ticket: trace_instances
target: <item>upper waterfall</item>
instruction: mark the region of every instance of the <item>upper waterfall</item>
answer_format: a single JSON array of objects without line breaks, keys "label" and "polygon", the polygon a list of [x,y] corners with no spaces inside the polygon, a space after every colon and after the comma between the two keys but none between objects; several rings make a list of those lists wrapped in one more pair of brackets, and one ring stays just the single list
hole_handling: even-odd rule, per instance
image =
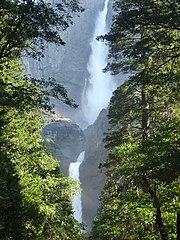
[{"label": "upper waterfall", "polygon": [[109,0],[105,0],[104,6],[103,10],[100,11],[98,15],[95,23],[95,27],[92,39],[90,44],[91,48],[91,53],[87,67],[89,73],[89,77],[86,81],[86,84],[82,99],[82,108],[83,112],[88,124],[92,124],[96,119],[98,115],[102,109],[107,107],[109,101],[112,93],[115,87],[112,77],[109,73],[103,73],[102,69],[106,66],[107,62],[108,51],[108,47],[105,43],[96,40],[97,36],[103,35],[103,34],[107,33],[106,21],[108,10],[108,6]]}]

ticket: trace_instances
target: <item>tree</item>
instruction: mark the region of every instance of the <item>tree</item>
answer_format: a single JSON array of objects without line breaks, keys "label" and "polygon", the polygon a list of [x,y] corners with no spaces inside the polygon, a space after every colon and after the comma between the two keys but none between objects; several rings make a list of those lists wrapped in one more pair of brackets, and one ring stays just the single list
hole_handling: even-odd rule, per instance
[{"label": "tree", "polygon": [[178,186],[180,167],[178,159],[179,152],[178,145],[178,131],[179,119],[175,105],[177,98],[174,98],[174,105],[172,96],[177,95],[164,86],[161,90],[156,88],[152,96],[152,88],[146,90],[146,95],[149,99],[148,118],[149,125],[146,139],[143,138],[142,107],[142,102],[139,85],[138,90],[132,87],[135,83],[130,81],[122,85],[115,91],[110,103],[109,118],[112,125],[112,129],[106,139],[108,148],[110,149],[109,159],[103,164],[107,169],[107,177],[105,189],[102,198],[102,205],[99,211],[97,218],[94,223],[94,227],[92,233],[93,239],[103,238],[104,239],[152,239],[156,236],[155,240],[160,238],[160,230],[162,235],[166,234],[166,230],[164,230],[164,225],[169,227],[168,231],[168,239],[172,239],[176,231],[176,216],[179,210],[179,188]]},{"label": "tree", "polygon": [[110,33],[99,38],[107,40],[110,45],[110,51],[109,56],[112,62],[108,63],[106,70],[110,70],[115,74],[121,72],[136,73],[139,71],[153,71],[156,77],[159,71],[161,75],[161,71],[167,70],[165,66],[166,64],[173,65],[177,64],[179,57],[180,46],[179,45],[179,26],[180,4],[176,1],[169,1],[165,0],[155,1],[150,0],[144,1],[125,1],[127,0],[120,1],[116,0],[114,3],[115,14],[114,14],[112,27]]},{"label": "tree", "polygon": [[99,38],[109,41],[110,47],[110,61],[105,70],[110,70],[114,75],[123,72],[129,73],[129,79],[115,91],[110,103],[109,118],[112,128],[106,138],[107,146],[110,150],[109,159],[103,164],[107,169],[107,180],[102,199],[102,204],[95,220],[92,232],[92,239],[168,239],[179,239],[179,185],[178,187],[180,168],[178,158],[179,153],[178,136],[179,112],[177,108],[179,82],[179,17],[179,4],[174,1],[115,1],[114,6],[115,13],[110,33]]},{"label": "tree", "polygon": [[[77,221],[74,219],[71,204],[72,193],[77,189],[76,185],[68,179],[64,177],[58,167],[59,163],[48,153],[47,149],[43,148],[43,140],[40,136],[39,132],[41,128],[41,118],[39,112],[40,106],[34,104],[41,96],[41,91],[36,86],[32,86],[26,80],[21,72],[18,73],[16,64],[11,63],[11,68],[5,69],[1,75],[1,80],[8,84],[2,85],[0,94],[1,94],[0,116],[1,120],[0,130],[1,156],[1,165],[0,169],[1,175],[0,201],[1,205],[0,218],[0,239],[74,239],[81,239],[81,235]],[[21,95],[16,95],[18,87],[31,90],[31,94],[28,99],[26,94],[25,96]],[[13,85],[7,83],[12,83]]]},{"label": "tree", "polygon": [[52,79],[35,79],[25,76],[23,68],[21,64],[20,58],[25,52],[34,57],[42,56],[45,42],[51,42],[62,46],[64,43],[60,36],[59,30],[65,30],[72,21],[70,13],[82,11],[78,1],[73,0],[68,2],[64,1],[60,4],[53,6],[42,1],[27,0],[21,1],[5,0],[0,2],[0,116],[0,157],[1,161],[0,172],[0,239],[6,240],[17,239],[83,239],[84,237],[80,231],[80,227],[78,223],[74,218],[71,204],[72,196],[77,190],[77,184],[69,179],[63,176],[60,170],[58,161],[52,157],[48,150],[44,146],[43,140],[39,133],[42,127],[40,111],[43,108],[47,110],[51,109],[49,102],[51,96],[55,97],[72,106],[76,107],[74,102],[68,98],[66,90]]},{"label": "tree", "polygon": [[22,56],[25,52],[29,54],[33,57],[43,56],[43,51],[45,47],[45,43],[54,43],[58,45],[64,45],[65,43],[60,36],[60,32],[66,30],[72,22],[72,15],[84,10],[79,4],[78,0],[74,0],[68,1],[64,0],[59,3],[55,5],[50,4],[43,0],[37,0],[39,1],[31,0],[15,0],[17,1],[9,0],[3,0],[0,4],[0,62],[7,60],[5,59],[16,58]]}]

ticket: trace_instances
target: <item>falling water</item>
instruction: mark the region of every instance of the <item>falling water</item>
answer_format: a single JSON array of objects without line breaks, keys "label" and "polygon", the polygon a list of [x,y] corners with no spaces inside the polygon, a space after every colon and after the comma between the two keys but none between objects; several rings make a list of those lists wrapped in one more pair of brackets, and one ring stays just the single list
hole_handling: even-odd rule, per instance
[{"label": "falling water", "polygon": [[[70,163],[69,170],[69,176],[73,178],[74,179],[79,181],[79,168],[84,159],[84,156],[85,152],[83,152],[85,151],[81,152],[77,159],[77,161],[75,162]],[[80,194],[76,196],[75,195],[73,202],[73,204],[72,204],[74,212],[74,216],[78,221],[80,224],[82,221],[82,209],[81,198],[81,194]]]},{"label": "falling water", "polygon": [[109,0],[105,0],[104,6],[103,10],[99,12],[96,20],[94,34],[93,32],[93,37],[90,44],[91,46],[91,53],[87,67],[90,76],[87,80],[87,86],[84,92],[84,95],[82,99],[82,107],[84,115],[88,122],[88,124],[92,124],[96,119],[98,115],[102,109],[107,107],[109,101],[112,93],[115,87],[113,82],[112,77],[109,73],[103,73],[102,70],[106,66],[107,62],[108,50],[108,46],[103,42],[96,40],[96,37],[107,33],[106,23],[106,19],[108,10],[108,6]]},{"label": "falling water", "polygon": [[[105,0],[103,10],[99,11],[95,24],[95,28],[92,39],[90,44],[91,48],[91,54],[88,63],[87,68],[90,77],[86,81],[84,92],[82,99],[82,108],[85,118],[87,119],[88,125],[93,123],[102,109],[107,107],[109,101],[113,90],[115,89],[115,86],[112,77],[109,73],[103,73],[103,68],[107,65],[108,47],[104,42],[97,41],[96,37],[107,33],[106,23],[106,19],[108,10],[108,6],[109,0]],[[82,152],[79,156],[76,163],[72,162],[69,167],[69,176],[79,181],[79,168],[84,159],[85,152]],[[82,213],[81,194],[74,198],[73,205],[74,213],[74,217],[80,222],[82,222]]]}]

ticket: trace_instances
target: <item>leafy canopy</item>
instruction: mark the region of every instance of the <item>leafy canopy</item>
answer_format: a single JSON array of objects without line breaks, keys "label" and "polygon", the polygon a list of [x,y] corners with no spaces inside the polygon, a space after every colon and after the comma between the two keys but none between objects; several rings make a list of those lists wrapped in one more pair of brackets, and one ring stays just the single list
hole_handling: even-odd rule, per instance
[{"label": "leafy canopy", "polygon": [[97,37],[108,41],[110,47],[109,56],[109,63],[105,69],[113,74],[128,73],[128,78],[123,85],[115,90],[111,99],[108,116],[112,127],[105,140],[110,153],[108,158],[103,165],[107,170],[106,184],[101,199],[101,204],[91,234],[92,239],[120,239],[125,240],[134,239],[160,239],[164,240],[180,238],[180,215],[179,186],[180,167],[179,162],[179,123],[180,119],[179,112],[179,78],[180,50],[179,39],[180,35],[179,28],[180,5],[178,1],[155,0],[139,1],[129,0],[114,0],[114,14],[112,27],[108,35]]}]

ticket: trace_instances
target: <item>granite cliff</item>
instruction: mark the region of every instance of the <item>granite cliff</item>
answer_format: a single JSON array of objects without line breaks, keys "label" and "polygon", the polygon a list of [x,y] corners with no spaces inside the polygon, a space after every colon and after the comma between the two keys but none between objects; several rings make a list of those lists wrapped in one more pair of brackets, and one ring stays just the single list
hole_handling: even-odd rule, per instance
[{"label": "granite cliff", "polygon": [[80,173],[83,192],[82,190],[82,201],[83,217],[83,221],[87,226],[87,232],[89,232],[91,228],[93,220],[99,206],[99,198],[105,182],[105,175],[104,173],[105,169],[101,168],[102,163],[103,163],[107,156],[107,152],[104,147],[104,143],[103,141],[104,137],[104,133],[108,131],[109,127],[107,116],[107,110],[103,109],[99,115],[97,119],[94,124],[88,127],[84,132],[86,138],[85,153],[85,158],[80,168]]},{"label": "granite cliff", "polygon": [[[34,77],[41,78],[41,77],[46,78],[51,77],[55,78],[57,82],[64,85],[68,92],[70,98],[74,99],[79,105],[78,109],[71,108],[66,105],[59,102],[55,101],[55,111],[60,114],[71,119],[79,125],[83,126],[85,120],[81,110],[81,98],[83,94],[86,79],[90,76],[87,70],[87,65],[90,53],[91,52],[90,43],[93,33],[95,25],[95,22],[98,12],[103,9],[104,4],[104,0],[81,0],[81,5],[86,9],[79,17],[75,17],[73,25],[69,27],[66,31],[61,34],[66,44],[65,46],[59,47],[52,44],[47,45],[45,52],[45,57],[39,61],[28,59],[23,59],[26,66],[27,72]],[[111,8],[112,0],[109,3],[109,11],[107,17],[107,21],[109,24],[111,17]]]},{"label": "granite cliff", "polygon": [[78,157],[80,152],[84,151],[85,147],[85,142],[86,142],[84,133],[83,132],[79,126],[71,121],[70,119],[62,117],[56,114],[50,114],[47,118],[47,113],[45,116],[45,120],[46,124],[42,131],[41,135],[42,135],[45,140],[47,140],[47,144],[51,152],[54,156],[54,157],[58,159],[60,163],[60,167],[63,172],[66,176],[68,176],[68,172],[69,166],[71,162],[76,162],[77,158]]}]

